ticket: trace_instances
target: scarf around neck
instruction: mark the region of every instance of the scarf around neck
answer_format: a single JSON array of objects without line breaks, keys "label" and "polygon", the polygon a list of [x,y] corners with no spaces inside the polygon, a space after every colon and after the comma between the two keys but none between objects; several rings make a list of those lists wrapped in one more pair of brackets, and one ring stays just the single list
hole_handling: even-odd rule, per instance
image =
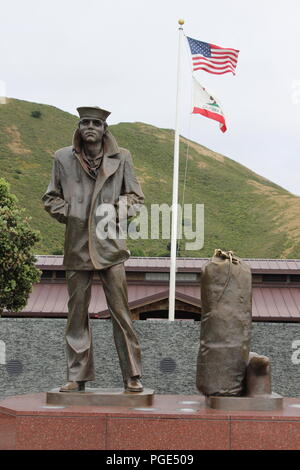
[{"label": "scarf around neck", "polygon": [[92,158],[86,155],[82,146],[80,154],[79,152],[79,157],[82,165],[85,170],[92,178],[96,180],[102,161],[104,153],[104,151],[103,146],[100,152],[96,157]]}]

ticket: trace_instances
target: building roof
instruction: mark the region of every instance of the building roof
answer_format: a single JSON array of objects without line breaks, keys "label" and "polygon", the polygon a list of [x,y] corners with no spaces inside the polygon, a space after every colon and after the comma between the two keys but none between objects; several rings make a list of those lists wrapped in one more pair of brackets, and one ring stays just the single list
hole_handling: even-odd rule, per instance
[{"label": "building roof", "polygon": [[[253,287],[252,318],[256,321],[300,322],[300,287]],[[34,286],[26,306],[19,314],[20,316],[25,315],[44,317],[63,317],[67,315],[68,292],[66,283],[41,283]],[[169,292],[167,285],[135,284],[128,284],[128,291],[129,305],[131,309],[147,305],[150,307],[152,303],[168,298]],[[201,307],[200,290],[200,285],[177,285],[175,298],[182,301],[200,308]],[[101,284],[93,284],[89,311],[91,315],[99,314],[107,314],[108,312],[104,293]]]},{"label": "building roof", "polygon": [[[300,283],[267,283],[254,281],[253,289],[252,316],[254,321],[300,322]],[[68,294],[66,281],[52,278],[50,282],[46,280],[38,284],[34,285],[26,306],[18,315],[46,317],[67,317]],[[143,275],[141,280],[136,279],[128,282],[128,291],[129,305],[132,310],[147,306],[150,313],[152,304],[155,311],[155,303],[169,299],[169,284],[165,282],[146,280]],[[245,259],[254,274],[273,274],[277,275],[300,274],[300,259]],[[139,273],[152,272],[169,272],[170,266],[170,257],[131,257],[125,263],[126,271]],[[201,309],[201,301],[200,282],[185,282],[176,284],[176,299],[191,306]],[[89,313],[94,316],[109,316],[104,293],[100,281],[93,283]],[[210,258],[177,258],[177,271],[182,272],[199,273]],[[45,255],[37,257],[37,267],[44,271],[64,271],[63,256]],[[6,311],[5,316],[14,315]]]},{"label": "building roof", "polygon": [[[65,316],[68,311],[67,305],[68,301],[68,292],[66,283],[42,283],[34,285],[26,306],[19,314],[32,314],[34,316]],[[168,297],[168,289],[162,285],[148,285],[128,284],[128,297],[130,308],[135,308],[139,306],[151,304],[154,301]],[[89,313],[93,314],[102,313],[108,313],[104,292],[101,284],[94,284],[92,287],[91,300],[89,309]],[[176,289],[177,298],[191,298],[194,305],[200,306],[200,285],[196,286],[181,286]]]},{"label": "building roof", "polygon": [[254,319],[262,321],[300,321],[300,287],[253,287],[252,310],[252,314]]},{"label": "building roof", "polygon": [[[300,274],[300,259],[255,259],[245,258],[244,260],[250,267],[253,273],[263,273],[282,274],[287,273]],[[130,257],[125,263],[125,267],[127,271],[153,271],[168,272],[170,268],[170,257]],[[177,269],[181,272],[200,272],[209,259],[210,258],[178,258],[177,260]],[[37,267],[44,270],[60,270],[64,269],[63,264],[63,256],[53,255],[37,255]]]}]

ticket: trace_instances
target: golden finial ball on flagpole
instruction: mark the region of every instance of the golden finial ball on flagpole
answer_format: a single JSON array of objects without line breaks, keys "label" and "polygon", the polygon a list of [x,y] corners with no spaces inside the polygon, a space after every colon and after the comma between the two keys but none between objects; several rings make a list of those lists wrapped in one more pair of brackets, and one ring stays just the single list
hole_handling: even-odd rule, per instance
[{"label": "golden finial ball on flagpole", "polygon": [[178,22],[180,26],[181,24],[181,26],[186,22],[182,19],[179,19]]}]

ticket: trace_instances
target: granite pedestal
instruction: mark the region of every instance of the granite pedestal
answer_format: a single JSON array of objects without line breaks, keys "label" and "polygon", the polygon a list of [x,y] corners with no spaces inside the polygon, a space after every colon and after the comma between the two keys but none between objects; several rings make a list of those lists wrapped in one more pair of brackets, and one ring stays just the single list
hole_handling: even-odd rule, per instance
[{"label": "granite pedestal", "polygon": [[204,397],[197,395],[155,395],[153,404],[147,407],[91,406],[64,406],[46,404],[46,393],[9,397],[0,402],[0,449],[26,449],[37,450],[58,449],[129,450],[170,450],[227,449],[300,449],[300,398],[284,398],[282,411],[235,411],[210,409],[206,407]]}]

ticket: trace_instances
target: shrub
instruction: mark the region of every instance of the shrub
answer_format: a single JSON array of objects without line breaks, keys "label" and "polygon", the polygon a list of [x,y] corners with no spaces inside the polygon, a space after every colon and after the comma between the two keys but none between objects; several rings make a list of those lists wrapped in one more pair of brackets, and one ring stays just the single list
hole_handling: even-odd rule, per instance
[{"label": "shrub", "polygon": [[31,116],[35,118],[41,118],[42,114],[42,112],[40,111],[34,110],[36,111],[32,111],[31,114]]},{"label": "shrub", "polygon": [[63,250],[61,249],[56,249],[52,251],[52,255],[63,255]]},{"label": "shrub", "polygon": [[35,267],[35,258],[31,251],[33,246],[40,238],[38,232],[34,231],[30,228],[29,222],[30,218],[24,215],[24,209],[20,209],[17,204],[17,198],[10,193],[10,185],[2,178],[0,178],[0,315],[4,308],[10,311],[17,312],[25,306],[32,287],[32,284],[39,281],[41,272]]},{"label": "shrub", "polygon": [[131,257],[132,256],[140,257],[144,257],[146,256],[144,250],[140,248],[136,247],[137,248],[130,248]]}]

